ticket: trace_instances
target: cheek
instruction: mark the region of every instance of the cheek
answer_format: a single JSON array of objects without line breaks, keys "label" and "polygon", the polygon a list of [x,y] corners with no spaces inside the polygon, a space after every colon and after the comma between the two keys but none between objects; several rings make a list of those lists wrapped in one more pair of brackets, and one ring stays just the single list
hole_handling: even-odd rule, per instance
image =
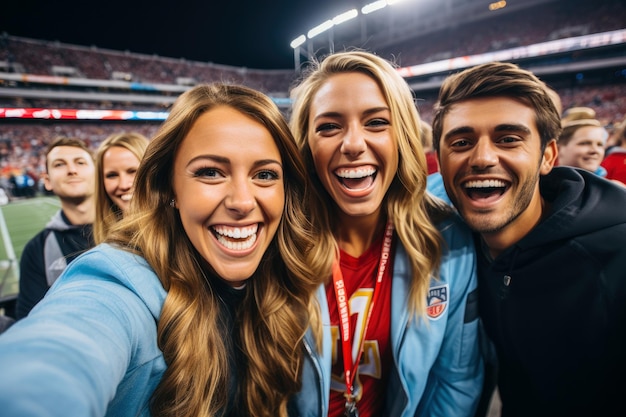
[{"label": "cheek", "polygon": [[202,189],[195,189],[190,192],[189,188],[183,193],[179,193],[177,196],[177,203],[181,217],[182,219],[183,216],[190,221],[196,223],[203,223],[209,215],[214,212],[216,207],[219,203],[218,190],[212,190],[215,192],[212,193]]},{"label": "cheek", "polygon": [[104,186],[106,193],[110,195],[113,194],[117,186],[118,181],[115,179],[105,179],[104,182]]},{"label": "cheek", "polygon": [[283,214],[285,205],[285,193],[282,187],[277,187],[275,191],[269,192],[266,196],[262,197],[266,204],[265,205],[267,213],[272,219],[276,220],[280,220]]}]

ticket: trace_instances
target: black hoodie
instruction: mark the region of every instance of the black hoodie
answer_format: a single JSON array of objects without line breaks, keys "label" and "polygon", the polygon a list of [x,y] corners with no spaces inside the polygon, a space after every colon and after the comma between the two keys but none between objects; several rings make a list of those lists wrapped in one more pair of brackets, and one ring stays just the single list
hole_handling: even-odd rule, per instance
[{"label": "black hoodie", "polygon": [[563,167],[557,167],[540,180],[541,195],[551,206],[543,221],[518,242],[491,261],[479,250],[479,280],[480,312],[487,334],[495,345],[499,367],[498,382],[503,405],[502,416],[593,416],[626,415],[626,189],[589,172]]},{"label": "black hoodie", "polygon": [[80,225],[73,225],[61,209],[51,218],[46,227],[25,244],[20,260],[19,292],[16,305],[16,318],[20,319],[26,316],[30,311],[44,296],[50,287],[70,262],[83,252],[94,246],[92,228],[92,224]]}]

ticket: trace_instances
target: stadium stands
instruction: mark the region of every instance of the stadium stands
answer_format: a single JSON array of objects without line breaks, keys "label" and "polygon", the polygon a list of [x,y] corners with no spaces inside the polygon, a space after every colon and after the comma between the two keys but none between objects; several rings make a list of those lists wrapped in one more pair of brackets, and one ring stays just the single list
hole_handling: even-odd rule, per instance
[{"label": "stadium stands", "polygon": [[[162,114],[178,95],[195,83],[218,81],[244,84],[269,94],[287,112],[289,88],[299,75],[294,69],[260,70],[122,51],[114,51],[91,46],[67,45],[54,40],[40,40],[21,38],[5,33],[0,36],[0,109],[13,108],[116,110]],[[404,21],[402,40],[397,35],[350,42],[335,35],[336,43],[342,47],[365,47],[405,67],[506,50],[562,39],[626,29],[626,4],[621,0],[594,2],[579,0],[528,0],[527,7],[480,14],[450,23],[440,19],[438,24],[424,24],[414,21],[412,32]],[[626,40],[616,45],[546,55],[536,59],[517,60],[520,65],[542,70],[541,78],[561,95],[564,108],[579,106],[591,107],[609,128],[626,117]],[[48,112],[48,119],[24,120],[0,117],[0,181],[6,181],[10,173],[25,170],[37,178],[42,168],[41,151],[54,136],[61,134],[81,137],[95,147],[114,130],[137,130],[149,137],[153,135],[162,119],[118,121],[65,121],[55,119],[53,112]],[[450,70],[407,79],[415,90],[418,107],[424,120],[430,121],[438,87]],[[456,0],[449,0],[448,4],[457,4]]]}]

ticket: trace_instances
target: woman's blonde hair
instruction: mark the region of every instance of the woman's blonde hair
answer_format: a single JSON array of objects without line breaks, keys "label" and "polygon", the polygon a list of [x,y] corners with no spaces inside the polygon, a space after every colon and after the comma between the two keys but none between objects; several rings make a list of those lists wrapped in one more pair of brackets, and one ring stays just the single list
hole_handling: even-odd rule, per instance
[{"label": "woman's blonde hair", "polygon": [[310,203],[311,218],[320,241],[314,248],[316,268],[325,271],[325,277],[330,277],[333,257],[327,255],[333,253],[337,259],[339,251],[333,231],[337,229],[337,218],[329,212],[329,207],[337,207],[315,174],[315,167],[308,139],[311,103],[316,93],[329,78],[336,74],[359,73],[369,76],[377,83],[390,109],[393,136],[397,143],[399,160],[397,172],[387,193],[383,208],[384,212],[394,224],[396,232],[407,253],[411,264],[413,277],[409,297],[409,307],[413,316],[422,316],[426,307],[426,296],[431,276],[436,275],[442,254],[442,240],[439,232],[433,223],[450,212],[447,206],[426,193],[427,165],[420,134],[421,121],[409,86],[390,62],[366,51],[355,50],[330,54],[320,62],[315,61],[305,70],[303,80],[291,92],[292,103],[291,128],[312,178],[316,195]]},{"label": "woman's blonde hair", "polygon": [[112,201],[105,188],[104,181],[104,166],[103,161],[105,153],[113,147],[121,147],[130,151],[140,162],[148,145],[149,141],[144,135],[136,132],[122,132],[110,135],[104,140],[98,148],[96,154],[96,175],[95,206],[96,212],[93,227],[94,242],[97,244],[103,242],[112,224],[116,223],[123,215],[122,210]]},{"label": "woman's blonde hair", "polygon": [[[129,248],[142,255],[154,269],[167,293],[158,325],[158,343],[168,367],[152,398],[151,411],[154,416],[219,416],[228,405],[229,386],[236,385],[241,415],[271,417],[287,415],[287,400],[299,390],[304,351],[302,340],[309,324],[310,314],[315,314],[314,291],[321,283],[309,266],[308,255],[313,244],[308,220],[302,202],[307,192],[305,168],[284,117],[270,98],[257,91],[242,86],[221,84],[208,84],[194,87],[181,95],[173,105],[167,119],[150,142],[136,176],[134,196],[127,213],[111,232],[109,242]],[[274,139],[281,155],[284,174],[285,206],[279,227],[258,268],[245,287],[245,296],[236,314],[237,333],[224,325],[224,311],[212,282],[220,279],[199,266],[204,262],[184,232],[179,213],[170,203],[173,198],[173,165],[179,148],[198,117],[217,106],[228,106],[255,119],[266,127]],[[238,363],[239,372],[234,376],[229,367],[228,353],[231,339],[240,347],[243,360]]]}]

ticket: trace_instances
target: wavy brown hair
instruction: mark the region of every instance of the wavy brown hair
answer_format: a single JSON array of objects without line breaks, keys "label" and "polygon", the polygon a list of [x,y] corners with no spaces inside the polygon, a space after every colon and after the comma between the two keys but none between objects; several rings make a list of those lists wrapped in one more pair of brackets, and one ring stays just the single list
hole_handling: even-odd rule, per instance
[{"label": "wavy brown hair", "polygon": [[133,153],[140,162],[149,142],[147,138],[141,134],[136,132],[121,132],[110,135],[101,143],[96,152],[96,175],[95,204],[96,212],[93,227],[94,242],[97,244],[105,240],[106,235],[113,224],[123,217],[122,210],[112,201],[105,188],[104,183],[103,163],[104,155],[111,147],[122,147]]},{"label": "wavy brown hair", "polygon": [[531,107],[535,112],[535,120],[541,140],[541,151],[543,152],[550,141],[558,138],[561,132],[561,117],[557,108],[558,104],[545,84],[530,71],[520,68],[517,64],[502,62],[490,62],[472,67],[447,77],[441,86],[437,103],[435,105],[432,125],[433,131],[433,146],[438,152],[443,128],[443,120],[454,104],[466,100],[487,97],[509,97]]},{"label": "wavy brown hair", "polygon": [[[260,417],[286,416],[288,399],[301,388],[300,376],[304,357],[303,340],[311,315],[317,312],[313,294],[320,283],[307,258],[314,243],[302,202],[308,192],[306,172],[299,153],[284,117],[269,97],[247,87],[222,84],[208,84],[194,87],[181,95],[173,105],[167,119],[150,142],[135,178],[135,191],[128,212],[114,227],[108,241],[122,245],[142,255],[154,269],[167,293],[158,325],[158,342],[168,367],[152,398],[151,411],[154,416],[219,416],[228,405],[230,378],[236,378],[241,415]],[[239,324],[239,332],[234,335],[222,323],[222,307],[211,281],[219,278],[200,266],[205,263],[186,236],[177,210],[169,205],[173,195],[173,166],[178,149],[198,117],[217,106],[228,106],[253,118],[265,126],[274,139],[281,155],[284,173],[285,203],[283,215],[279,227],[257,270],[248,281],[244,298],[235,318]],[[241,348],[244,361],[238,365],[239,373],[233,376],[228,365],[228,348],[231,338]]]},{"label": "wavy brown hair", "polygon": [[408,306],[413,316],[421,316],[425,313],[427,293],[431,276],[437,274],[442,253],[442,237],[433,223],[450,214],[450,209],[439,200],[426,193],[427,165],[421,138],[421,122],[411,90],[391,62],[366,51],[354,50],[329,55],[320,62],[314,61],[305,72],[302,81],[290,92],[293,103],[290,123],[293,134],[300,148],[308,170],[312,173],[315,194],[310,202],[311,218],[321,241],[314,248],[315,268],[325,271],[325,277],[331,277],[332,253],[338,258],[339,249],[333,231],[337,229],[337,217],[330,212],[329,207],[335,207],[334,202],[315,174],[315,167],[308,139],[311,103],[316,93],[332,75],[347,73],[362,73],[373,79],[378,85],[390,109],[393,135],[397,143],[399,160],[397,172],[386,195],[383,211],[393,222],[397,234],[407,252],[412,269],[412,279]]}]

